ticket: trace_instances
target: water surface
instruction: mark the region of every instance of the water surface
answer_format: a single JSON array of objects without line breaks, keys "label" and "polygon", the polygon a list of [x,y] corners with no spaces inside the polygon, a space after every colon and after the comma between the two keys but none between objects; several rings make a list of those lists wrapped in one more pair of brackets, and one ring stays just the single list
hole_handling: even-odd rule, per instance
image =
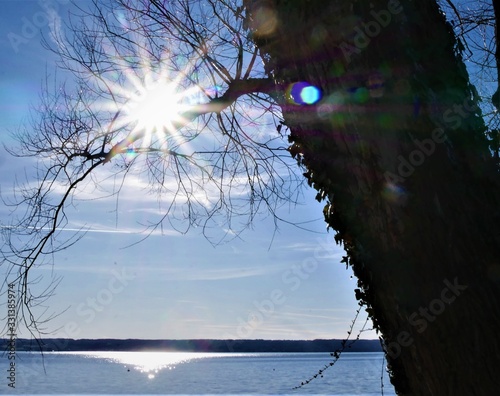
[{"label": "water surface", "polygon": [[[16,361],[16,390],[9,389],[6,378],[0,388],[0,394],[200,394],[288,394],[381,395],[381,377],[383,373],[384,395],[396,395],[384,371],[383,353],[344,353],[339,361],[311,383],[299,389],[293,389],[331,361],[329,353],[200,353],[178,352],[59,352],[45,353],[43,357],[38,353],[24,353],[20,352]],[[7,359],[1,358],[0,367],[7,367]]]}]

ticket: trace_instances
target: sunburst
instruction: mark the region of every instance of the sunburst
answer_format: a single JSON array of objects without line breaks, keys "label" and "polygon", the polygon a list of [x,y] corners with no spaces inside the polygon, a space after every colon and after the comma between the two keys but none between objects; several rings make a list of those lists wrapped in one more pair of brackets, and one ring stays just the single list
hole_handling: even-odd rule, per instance
[{"label": "sunburst", "polygon": [[179,146],[183,141],[181,128],[189,122],[185,116],[200,99],[200,95],[204,92],[198,85],[184,86],[190,69],[190,64],[184,70],[174,73],[164,65],[154,65],[146,61],[140,69],[127,68],[125,73],[126,77],[125,83],[109,82],[107,84],[115,98],[122,98],[122,100],[109,103],[106,107],[115,113],[112,123],[108,125],[108,130],[120,130],[127,131],[125,137],[122,133],[122,140],[119,147],[115,147],[115,152],[129,153],[135,150],[147,151],[151,148],[166,150],[173,144]]},{"label": "sunburst", "polygon": [[135,90],[129,93],[129,99],[122,110],[124,119],[123,122],[132,126],[131,135],[133,138],[138,137],[142,138],[142,147],[147,147],[152,144],[156,143],[161,147],[165,146],[168,137],[179,138],[179,128],[184,122],[183,114],[188,111],[190,107],[186,100],[192,93],[193,89],[186,90],[182,90],[179,84],[179,78],[172,80],[165,72],[155,76],[153,73],[148,73],[143,80],[135,78],[132,80]]}]

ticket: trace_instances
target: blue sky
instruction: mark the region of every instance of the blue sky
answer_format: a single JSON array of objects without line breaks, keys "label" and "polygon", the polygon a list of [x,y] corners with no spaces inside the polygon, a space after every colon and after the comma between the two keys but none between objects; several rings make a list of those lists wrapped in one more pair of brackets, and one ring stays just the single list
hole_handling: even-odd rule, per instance
[{"label": "blue sky", "polygon": [[[140,243],[142,226],[157,203],[156,196],[146,194],[139,183],[128,183],[117,206],[116,199],[92,200],[97,192],[89,189],[81,192],[76,208],[71,208],[67,236],[74,234],[74,230],[83,226],[90,229],[76,245],[53,256],[53,264],[44,264],[34,274],[43,274],[45,284],[53,278],[61,278],[54,295],[47,303],[48,311],[59,315],[41,327],[53,336],[80,338],[240,338],[289,339],[341,338],[345,336],[357,308],[353,293],[356,283],[340,260],[343,251],[335,244],[322,219],[322,205],[314,201],[314,191],[305,191],[301,205],[283,208],[279,214],[289,222],[307,222],[308,231],[282,222],[276,233],[272,220],[263,216],[256,218],[251,228],[245,231],[239,239],[214,247],[194,228],[184,235],[169,229],[154,233]],[[0,36],[0,131],[2,142],[11,145],[10,133],[27,121],[29,106],[36,104],[47,71],[53,75],[54,56],[40,46],[41,34],[50,35],[50,25],[43,17],[45,11],[40,2],[23,0],[0,0],[2,8]],[[2,148],[0,159],[0,183],[3,195],[10,195],[16,175],[21,178],[31,164],[28,160],[10,157]],[[71,6],[64,0],[54,0],[50,3],[58,18],[65,19]],[[3,204],[0,210],[2,224],[9,224],[9,211]],[[36,32],[29,31],[28,24],[39,24]],[[375,332],[367,332],[362,338],[376,338]],[[6,268],[0,266],[0,273],[4,276]]]}]

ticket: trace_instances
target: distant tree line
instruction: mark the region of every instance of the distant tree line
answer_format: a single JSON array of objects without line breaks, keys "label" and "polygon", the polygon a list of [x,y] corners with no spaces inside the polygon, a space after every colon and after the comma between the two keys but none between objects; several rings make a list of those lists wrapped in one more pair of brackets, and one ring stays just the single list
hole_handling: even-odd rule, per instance
[{"label": "distant tree line", "polygon": [[[199,339],[171,340],[113,339],[73,339],[51,338],[42,340],[40,345],[36,341],[28,339],[18,339],[16,343],[17,351],[40,351],[40,346],[42,351],[149,351],[175,351],[198,352],[329,352],[341,348],[342,340],[332,339],[302,340],[221,340]],[[344,351],[348,352],[383,352],[379,340],[359,340]],[[8,339],[0,339],[0,348],[5,351],[8,343]]]}]

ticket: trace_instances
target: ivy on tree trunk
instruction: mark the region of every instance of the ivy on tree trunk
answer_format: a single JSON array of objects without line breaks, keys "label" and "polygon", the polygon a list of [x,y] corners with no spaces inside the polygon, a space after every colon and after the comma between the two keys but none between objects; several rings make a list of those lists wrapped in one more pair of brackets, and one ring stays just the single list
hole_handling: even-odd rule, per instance
[{"label": "ivy on tree trunk", "polygon": [[[325,201],[325,221],[336,232],[335,240],[343,245],[347,253],[344,261],[351,266],[358,280],[357,298],[364,304],[384,342],[391,379],[399,395],[493,395],[499,390],[500,342],[496,334],[500,326],[500,264],[499,260],[500,230],[498,169],[489,150],[477,97],[469,81],[456,38],[435,1],[326,1],[244,0],[248,27],[266,63],[266,71],[284,93],[280,100],[285,123],[290,129],[290,152],[305,169],[308,182],[318,191],[317,198]],[[314,103],[297,100],[294,87],[317,88],[321,94]]]}]

